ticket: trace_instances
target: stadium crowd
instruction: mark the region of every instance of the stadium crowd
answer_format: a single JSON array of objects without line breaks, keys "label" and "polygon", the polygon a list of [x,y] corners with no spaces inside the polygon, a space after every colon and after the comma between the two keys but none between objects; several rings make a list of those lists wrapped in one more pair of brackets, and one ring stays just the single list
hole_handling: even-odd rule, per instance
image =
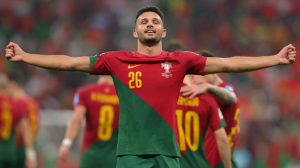
[{"label": "stadium crowd", "polygon": [[[148,0],[104,0],[100,1],[92,0],[79,1],[71,0],[60,1],[36,0],[11,0],[0,2],[0,47],[5,49],[5,44],[11,40],[22,44],[25,50],[33,52],[52,54],[66,53],[72,55],[93,54],[108,50],[123,49],[133,49],[135,44],[130,37],[134,20],[135,11],[139,8],[148,4]],[[208,49],[220,56],[225,57],[236,53],[242,55],[262,55],[277,51],[284,45],[290,42],[299,48],[300,44],[299,18],[300,14],[300,0],[279,1],[275,0],[263,0],[259,1],[247,0],[241,1],[235,0],[227,1],[221,0],[199,1],[177,0],[152,1],[160,7],[166,16],[165,20],[169,35],[166,41],[178,40],[190,50]],[[273,168],[300,166],[300,141],[299,126],[300,115],[299,111],[300,89],[300,63],[298,60],[292,67],[279,67],[243,74],[223,75],[225,79],[235,85],[241,100],[241,133],[236,152],[236,159],[242,167],[269,167]],[[16,80],[20,82],[26,91],[37,100],[42,109],[70,109],[72,105],[72,98],[77,87],[92,81],[97,78],[80,73],[58,73],[28,66],[19,64],[9,63],[1,58],[0,71],[10,73]]]}]

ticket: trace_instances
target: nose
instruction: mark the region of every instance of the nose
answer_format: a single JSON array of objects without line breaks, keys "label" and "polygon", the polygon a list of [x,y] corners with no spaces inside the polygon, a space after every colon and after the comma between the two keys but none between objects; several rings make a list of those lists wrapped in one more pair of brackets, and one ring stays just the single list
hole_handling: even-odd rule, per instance
[{"label": "nose", "polygon": [[148,28],[152,28],[155,27],[151,24],[148,24],[147,27]]}]

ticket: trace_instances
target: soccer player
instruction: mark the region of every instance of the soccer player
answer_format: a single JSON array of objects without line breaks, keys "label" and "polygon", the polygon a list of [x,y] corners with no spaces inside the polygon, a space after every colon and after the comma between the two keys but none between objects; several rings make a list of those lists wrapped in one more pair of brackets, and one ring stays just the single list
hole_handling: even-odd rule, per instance
[{"label": "soccer player", "polygon": [[[19,113],[23,114],[26,124],[28,124],[26,130],[27,128],[30,133],[30,138],[32,142],[32,146],[35,142],[39,125],[39,120],[40,116],[39,111],[39,107],[37,103],[34,99],[27,95],[27,93],[21,88],[19,84],[14,81],[10,81],[8,89],[16,107],[19,112]],[[17,135],[17,166],[15,167],[21,168],[25,168],[26,166],[26,155],[30,155],[35,161],[36,163],[36,153],[33,147],[31,148],[33,149],[26,149],[25,138],[29,135],[25,135],[25,133],[20,131]]]},{"label": "soccer player", "polygon": [[85,119],[85,128],[82,149],[82,155],[80,163],[80,168],[91,168],[93,167],[110,168],[116,167],[117,156],[116,158],[118,117],[119,117],[119,103],[113,83],[113,82],[110,76],[101,76],[99,79],[97,84],[93,84],[80,88],[75,95],[73,100],[74,106],[74,113],[68,124],[65,136],[59,151],[59,157],[62,161],[66,159],[69,154],[70,148],[74,139],[78,133],[82,120]]},{"label": "soccer player", "polygon": [[[224,81],[216,74],[210,74],[202,77],[200,76],[193,76],[193,81],[196,85],[194,87],[186,88],[182,88],[182,95],[188,96],[192,98],[197,95],[207,92],[215,96],[222,113],[226,122],[226,126],[225,128],[231,148],[232,153],[236,145],[240,131],[239,124],[239,115],[240,113],[239,102],[233,86],[229,83]],[[213,167],[222,167],[222,162],[217,146],[214,136],[213,132],[210,128],[207,132],[205,139],[205,150],[206,148],[205,154],[212,168]],[[207,57],[213,57],[212,53],[208,51],[201,51],[200,54]],[[233,167],[237,166],[235,162],[232,159]]]},{"label": "soccer player", "polygon": [[[218,149],[222,157],[222,162],[226,168],[231,168],[231,160],[230,149],[225,130],[224,131],[225,122],[220,122],[223,117],[219,109],[216,101],[213,96],[207,93],[204,93],[200,95],[192,98],[180,95],[177,104],[177,109],[176,111],[178,127],[179,137],[179,143],[182,156],[179,160],[181,168],[195,168],[202,167],[200,168],[210,167],[205,157],[205,151],[207,150],[204,146],[204,138],[208,129],[212,130],[217,143]],[[190,75],[186,75],[184,82],[186,88],[190,87],[192,83]]]},{"label": "soccer player", "polygon": [[163,51],[162,46],[162,39],[166,37],[167,32],[164,26],[162,13],[157,7],[151,6],[140,9],[137,13],[135,21],[135,26],[133,30],[133,36],[137,41],[137,51],[114,51],[92,56],[73,57],[65,55],[45,55],[28,53],[23,51],[18,44],[11,42],[6,46],[5,53],[5,57],[11,61],[19,61],[45,68],[51,69],[88,72],[93,74],[112,75],[120,103],[120,116],[118,140],[117,153],[118,157],[117,162],[117,167],[170,167],[175,168],[179,166],[178,158],[180,154],[178,145],[176,141],[176,104],[182,82],[185,74],[206,74],[222,72],[242,72],[260,69],[283,64],[290,64],[294,62],[296,58],[296,48],[291,45],[287,45],[278,53],[272,56],[250,57],[210,58],[206,58],[195,53],[191,52],[171,52]]},{"label": "soccer player", "polygon": [[26,148],[26,168],[36,168],[36,163],[35,154],[32,145],[32,140],[27,120],[23,113],[17,108],[17,104],[12,100],[9,90],[9,80],[4,74],[0,74],[0,133],[0,167],[11,168],[21,167],[18,165],[17,148],[17,135],[21,132],[24,136],[24,141]]}]

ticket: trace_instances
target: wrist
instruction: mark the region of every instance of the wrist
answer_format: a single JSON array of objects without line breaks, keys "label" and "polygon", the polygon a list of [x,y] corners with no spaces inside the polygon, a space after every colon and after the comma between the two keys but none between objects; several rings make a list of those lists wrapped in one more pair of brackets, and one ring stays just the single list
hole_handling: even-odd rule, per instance
[{"label": "wrist", "polygon": [[68,138],[64,138],[66,139],[63,139],[62,144],[63,146],[70,147],[72,144],[72,140]]},{"label": "wrist", "polygon": [[27,148],[26,151],[26,158],[30,160],[36,160],[37,157],[36,154],[35,150],[32,148]]}]

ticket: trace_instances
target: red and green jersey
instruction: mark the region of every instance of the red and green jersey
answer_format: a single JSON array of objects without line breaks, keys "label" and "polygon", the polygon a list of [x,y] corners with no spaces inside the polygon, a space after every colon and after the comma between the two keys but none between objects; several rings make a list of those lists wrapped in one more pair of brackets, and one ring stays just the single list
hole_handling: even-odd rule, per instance
[{"label": "red and green jersey", "polygon": [[74,98],[74,106],[80,105],[86,107],[85,122],[85,126],[83,142],[82,147],[82,157],[80,167],[116,167],[116,159],[117,137],[118,132],[117,129],[118,125],[119,109],[119,101],[113,84],[104,83],[102,84],[95,84],[83,87],[78,90]]},{"label": "red and green jersey", "polygon": [[8,141],[10,140],[15,133],[15,131],[16,127],[20,120],[24,115],[24,114],[17,110],[17,104],[10,99],[10,98],[0,95],[0,138],[1,142]]},{"label": "red and green jersey", "polygon": [[[30,97],[26,96],[24,96],[14,100],[15,105],[19,113],[23,114],[25,118],[27,118],[31,132],[32,137],[35,139],[37,135],[39,124],[40,117],[39,106],[35,100]],[[18,135],[18,146],[24,146],[22,135]]]},{"label": "red and green jersey", "polygon": [[180,154],[176,138],[177,134],[176,117],[175,113],[176,109],[176,104],[180,89],[184,77],[186,73],[197,74],[202,74],[205,66],[206,58],[191,52],[167,52],[163,51],[160,55],[154,56],[143,55],[137,52],[117,51],[119,52],[109,52],[96,56],[91,57],[92,74],[108,74],[112,75],[120,102],[120,119],[117,154],[120,155],[136,155],[159,154],[169,156],[179,156]]},{"label": "red and green jersey", "polygon": [[[13,100],[17,111],[25,116],[23,117],[26,118],[28,122],[31,134],[34,141],[37,135],[37,130],[38,132],[40,114],[39,111],[39,107],[36,101],[30,97],[26,96],[23,96]],[[20,133],[17,136],[17,150],[16,159],[17,157],[16,167],[25,167],[25,160],[26,158],[25,153],[25,149],[24,138],[22,132],[18,132]]]},{"label": "red and green jersey", "polygon": [[[240,133],[239,122],[239,115],[240,113],[239,102],[234,103],[229,105],[227,104],[222,103],[218,101],[219,106],[222,113],[224,117],[226,124],[225,130],[228,136],[229,143],[231,148],[232,153],[233,151],[235,146],[237,142],[239,133]],[[220,165],[222,165],[222,161],[219,153],[218,150],[215,138],[213,132],[209,130],[205,138],[205,148],[210,150],[206,150],[206,156],[212,167],[217,167]],[[224,83],[219,84],[219,86],[224,88],[229,91],[234,92],[236,92],[235,91],[232,85],[226,82],[222,82]],[[235,164],[232,165],[235,166]]]},{"label": "red and green jersey", "polygon": [[17,126],[23,116],[23,114],[19,113],[20,112],[14,108],[17,106],[15,106],[13,101],[9,98],[5,96],[0,95],[0,150],[0,167],[10,167],[8,166],[14,167],[16,162],[15,158],[16,154],[16,138],[15,140],[16,135],[15,134]]},{"label": "red and green jersey", "polygon": [[179,138],[180,149],[182,156],[180,159],[180,166],[183,168],[187,168],[210,167],[205,157],[204,151],[206,150],[204,147],[204,139],[207,129],[211,129],[213,132],[225,126],[224,120],[221,119],[222,117],[216,101],[211,95],[206,93],[192,99],[185,97],[179,96],[176,113],[178,126]]}]

